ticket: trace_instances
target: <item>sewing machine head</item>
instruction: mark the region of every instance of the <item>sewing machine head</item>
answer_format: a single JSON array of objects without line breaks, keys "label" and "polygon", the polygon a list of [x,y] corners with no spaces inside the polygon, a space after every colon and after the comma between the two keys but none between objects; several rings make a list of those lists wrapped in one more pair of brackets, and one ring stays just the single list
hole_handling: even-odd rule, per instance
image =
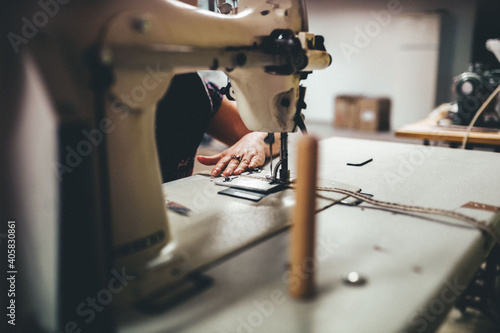
[{"label": "sewing machine head", "polygon": [[[155,64],[162,73],[177,73],[204,69],[221,70],[225,72],[231,81],[240,114],[247,127],[252,131],[269,132],[293,132],[296,125],[295,121],[300,114],[296,106],[302,104],[299,84],[312,70],[325,68],[330,65],[331,57],[325,50],[322,38],[307,32],[307,21],[304,1],[255,1],[241,0],[236,10],[227,15],[215,14],[179,4],[173,5],[169,12],[167,19],[158,12],[137,13],[137,11],[121,13],[107,25],[103,41],[103,56],[114,68],[115,73],[125,69],[130,73],[130,67],[143,68]],[[120,88],[121,81],[133,82],[129,76],[124,80],[117,80],[113,89],[116,95],[130,90],[130,85]],[[158,96],[149,93],[141,107],[156,103]],[[197,22],[197,26],[187,29],[178,29],[186,22]],[[158,57],[164,56],[161,61],[154,57],[155,52]],[[129,24],[135,21],[135,26]]]}]

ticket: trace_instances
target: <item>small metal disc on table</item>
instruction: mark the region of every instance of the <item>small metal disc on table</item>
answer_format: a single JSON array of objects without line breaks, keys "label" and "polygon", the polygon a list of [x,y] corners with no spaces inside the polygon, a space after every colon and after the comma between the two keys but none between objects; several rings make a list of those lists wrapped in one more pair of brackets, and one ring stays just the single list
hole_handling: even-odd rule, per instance
[{"label": "small metal disc on table", "polygon": [[365,277],[361,276],[359,273],[355,272],[349,272],[343,276],[343,281],[346,285],[355,286],[361,286],[365,284],[366,284],[367,281]]}]

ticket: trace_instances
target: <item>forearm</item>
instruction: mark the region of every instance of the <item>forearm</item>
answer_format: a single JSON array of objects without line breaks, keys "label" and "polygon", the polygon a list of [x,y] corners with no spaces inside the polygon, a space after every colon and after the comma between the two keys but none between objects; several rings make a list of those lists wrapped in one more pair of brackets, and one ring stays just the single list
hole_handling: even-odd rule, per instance
[{"label": "forearm", "polygon": [[236,103],[228,100],[224,97],[219,109],[209,123],[206,133],[218,140],[229,146],[233,145],[241,139],[245,135],[251,132],[245,125],[241,119],[238,112]]}]

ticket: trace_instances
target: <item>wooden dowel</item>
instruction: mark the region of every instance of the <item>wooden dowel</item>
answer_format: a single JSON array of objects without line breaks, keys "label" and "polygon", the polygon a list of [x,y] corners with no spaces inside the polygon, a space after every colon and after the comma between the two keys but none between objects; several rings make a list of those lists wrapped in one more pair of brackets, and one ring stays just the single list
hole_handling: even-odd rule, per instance
[{"label": "wooden dowel", "polygon": [[316,230],[315,221],[316,199],[316,189],[318,154],[318,143],[316,138],[309,136],[304,136],[298,141],[297,170],[297,175],[295,195],[296,195],[296,205],[293,213],[291,233],[291,253],[290,270],[289,291],[292,297],[299,299],[306,299],[312,297],[315,292],[315,236]]}]

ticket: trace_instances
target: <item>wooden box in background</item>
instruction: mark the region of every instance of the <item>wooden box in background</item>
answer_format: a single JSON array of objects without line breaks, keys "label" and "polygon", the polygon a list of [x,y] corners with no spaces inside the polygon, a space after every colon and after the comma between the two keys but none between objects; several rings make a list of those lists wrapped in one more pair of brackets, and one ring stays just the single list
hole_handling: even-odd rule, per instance
[{"label": "wooden box in background", "polygon": [[359,112],[357,100],[362,97],[354,95],[338,95],[335,99],[334,124],[332,124],[336,127],[341,128],[354,129],[358,127]]},{"label": "wooden box in background", "polygon": [[390,128],[390,118],[391,102],[389,98],[362,98],[357,100],[359,116],[358,123],[358,129],[365,131],[388,131]]}]

